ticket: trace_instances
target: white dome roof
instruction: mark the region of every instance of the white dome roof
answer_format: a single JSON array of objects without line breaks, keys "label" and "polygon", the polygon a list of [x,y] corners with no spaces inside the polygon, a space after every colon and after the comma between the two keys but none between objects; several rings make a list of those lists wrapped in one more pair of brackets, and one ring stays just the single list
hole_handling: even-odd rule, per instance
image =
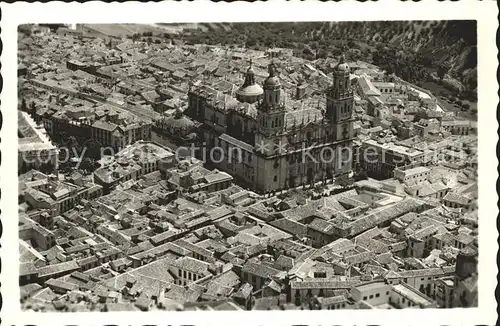
[{"label": "white dome roof", "polygon": [[261,86],[257,84],[252,84],[254,85],[249,85],[245,87],[242,87],[237,90],[237,95],[242,96],[259,96],[263,94],[263,90]]},{"label": "white dome roof", "polygon": [[344,72],[349,71],[349,67],[346,63],[342,63],[338,65],[337,64],[336,70],[338,71],[342,71]]}]

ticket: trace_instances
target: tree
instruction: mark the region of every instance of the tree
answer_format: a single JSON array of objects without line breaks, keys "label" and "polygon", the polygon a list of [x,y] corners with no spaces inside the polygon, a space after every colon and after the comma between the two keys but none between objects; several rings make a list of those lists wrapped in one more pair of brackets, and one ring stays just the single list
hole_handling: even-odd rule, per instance
[{"label": "tree", "polygon": [[[301,298],[300,296],[296,296],[295,299],[295,305],[297,306],[301,306]],[[303,309],[302,306],[301,309]]]},{"label": "tree", "polygon": [[362,170],[357,173],[356,172],[355,178],[358,180],[366,180],[368,177],[367,172],[364,170]]},{"label": "tree", "polygon": [[32,116],[36,111],[36,107],[35,102],[32,101],[29,106],[30,108],[29,112]]},{"label": "tree", "polygon": [[248,40],[246,42],[246,46],[249,47],[255,47],[257,45],[257,41],[253,38],[248,38]]},{"label": "tree", "polygon": [[88,157],[84,157],[81,162],[79,168],[88,172],[94,172],[96,168],[96,164],[95,164],[94,160]]},{"label": "tree", "polygon": [[71,135],[65,143],[65,146],[70,149],[78,147],[78,145],[79,145],[77,140],[76,137],[72,136]]},{"label": "tree", "polygon": [[441,81],[442,81],[448,69],[447,68],[444,64],[443,64],[439,65],[439,66],[437,70],[437,75]]},{"label": "tree", "polygon": [[92,139],[91,139],[85,143],[86,151],[86,156],[90,158],[95,160],[99,160],[101,157],[101,151],[100,153],[101,147],[102,147],[100,143]]},{"label": "tree", "polygon": [[120,225],[124,228],[129,228],[131,226],[131,222],[132,222],[130,217],[124,217],[120,219]]},{"label": "tree", "polygon": [[388,75],[390,75],[394,73],[394,70],[391,64],[388,64],[386,68],[385,68],[387,76]]},{"label": "tree", "polygon": [[46,174],[51,174],[54,170],[54,166],[50,163],[44,163],[39,167],[39,171]]},{"label": "tree", "polygon": [[26,111],[27,109],[26,101],[23,97],[21,104],[21,111]]},{"label": "tree", "polygon": [[352,185],[353,184],[353,180],[346,174],[342,174],[335,180],[337,185],[338,185],[343,188],[346,188]]}]

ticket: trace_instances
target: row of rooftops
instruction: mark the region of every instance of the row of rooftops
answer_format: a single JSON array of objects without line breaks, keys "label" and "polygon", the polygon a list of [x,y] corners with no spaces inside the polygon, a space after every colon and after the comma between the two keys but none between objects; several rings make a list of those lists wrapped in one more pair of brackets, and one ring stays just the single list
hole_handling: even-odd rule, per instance
[{"label": "row of rooftops", "polygon": [[[350,277],[343,280],[316,280],[312,279],[301,281],[290,282],[293,289],[311,289],[315,288],[330,289],[350,289],[364,282],[359,279]],[[287,276],[280,269],[256,262],[248,261],[242,265],[242,271],[249,274],[265,278],[276,277],[281,278]],[[448,269],[444,268],[427,269],[420,271],[410,271],[412,272],[399,271],[395,273],[390,273],[385,276],[387,279],[417,277],[448,275],[453,272],[453,266]],[[213,257],[212,251],[198,246],[184,240],[178,240],[171,244],[168,243],[161,246],[167,246],[169,251],[173,250],[184,255],[189,252],[194,252],[203,257]],[[195,273],[209,273],[204,275],[210,275],[208,264],[196,259],[185,257],[173,261],[168,265]],[[44,268],[41,269],[41,275],[49,275],[46,273],[68,272],[80,266],[70,263],[66,263],[61,265],[55,265],[52,269]],[[346,262],[355,263],[375,259],[374,253],[370,252],[364,253],[352,254],[346,255]],[[290,249],[294,247],[301,251],[304,245],[286,240],[279,240],[276,244],[278,248],[286,247]],[[62,288],[66,291],[74,291],[73,286],[57,283],[61,281],[51,281],[46,283],[48,287],[61,289]],[[128,260],[121,259],[120,261],[113,261],[112,266],[115,269],[122,265],[128,265]],[[156,254],[147,254],[147,249],[144,253],[146,257],[152,257]],[[181,251],[173,249],[172,245],[179,248],[186,248]],[[142,259],[136,253],[133,259]],[[327,250],[334,250],[335,246],[329,246]],[[89,259],[81,260],[82,263],[89,262]],[[356,257],[368,256],[360,260]],[[70,249],[66,251],[72,252],[75,249]],[[267,245],[274,246],[274,242]],[[238,261],[233,259],[234,263]],[[267,250],[264,246],[262,249]],[[325,270],[323,266],[321,270]]]},{"label": "row of rooftops", "polygon": [[[431,212],[426,201],[389,191],[398,186],[390,182],[380,183],[371,180],[358,184],[356,188],[314,201],[305,194],[265,198],[234,185],[229,174],[205,168],[194,160],[185,160],[171,166],[162,173],[155,171],[121,183],[107,195],[91,201],[83,201],[69,212],[55,218],[54,227],[40,227],[40,234],[53,234],[56,239],[54,247],[40,253],[47,263],[36,254],[24,256],[32,260],[21,264],[22,275],[37,272],[39,278],[57,276],[41,283],[42,289],[30,299],[35,303],[37,295],[50,297],[56,308],[72,304],[69,298],[84,290],[91,290],[83,296],[83,302],[122,309],[147,309],[165,304],[165,299],[181,304],[196,301],[222,300],[228,302],[239,295],[247,297],[257,290],[250,282],[257,276],[271,290],[279,294],[287,287],[285,279],[292,277],[290,287],[297,290],[332,289],[340,296],[375,279],[398,279],[454,275],[455,269],[453,262],[455,241],[468,245],[474,242],[475,234],[469,227],[453,227],[455,221],[447,211],[440,207]],[[234,67],[240,63],[218,63],[209,55],[197,57],[189,46],[181,49],[172,47],[152,61],[135,62],[100,69],[101,73],[111,72],[133,78],[144,65],[172,73],[161,75],[167,80],[186,79],[203,67],[208,74],[221,75],[243,71]],[[449,251],[453,258],[439,264],[419,259],[409,259],[398,257],[407,250],[409,238],[424,238],[431,236],[446,243],[442,256]],[[282,84],[288,87],[306,77],[314,81],[307,87],[318,88],[331,82],[319,70],[296,59],[288,58],[277,64],[288,70]],[[148,153],[155,160],[173,155],[170,151],[151,143],[140,142],[120,152],[114,163],[117,168],[135,165],[136,150]],[[315,108],[303,110],[289,110],[290,124],[316,121]],[[345,232],[344,238],[331,237],[319,250],[310,245],[311,230],[327,236]],[[226,108],[232,105],[231,97],[219,90],[206,88]],[[390,149],[420,154],[419,150],[390,143]],[[268,59],[257,57],[255,75],[260,75],[259,68],[268,65]],[[239,76],[216,87],[228,89],[242,80]],[[371,70],[367,64],[347,63],[349,69]],[[229,183],[224,189],[206,191],[206,185]],[[353,273],[361,276],[335,275],[333,266]],[[152,83],[144,73],[136,84],[139,88]],[[195,281],[187,279],[183,272],[193,273],[204,277]],[[397,236],[387,224],[403,230],[403,236]],[[315,100],[314,95],[305,100],[310,108]],[[189,179],[187,187],[176,179]],[[423,267],[408,271],[406,265]],[[325,273],[327,278],[317,277],[316,273]],[[378,83],[379,88],[393,85]],[[129,87],[127,79],[120,87]],[[407,293],[401,286],[395,290]],[[448,200],[454,200],[453,195],[446,195]],[[228,142],[238,140],[225,137]],[[215,47],[206,51],[214,53]]]}]

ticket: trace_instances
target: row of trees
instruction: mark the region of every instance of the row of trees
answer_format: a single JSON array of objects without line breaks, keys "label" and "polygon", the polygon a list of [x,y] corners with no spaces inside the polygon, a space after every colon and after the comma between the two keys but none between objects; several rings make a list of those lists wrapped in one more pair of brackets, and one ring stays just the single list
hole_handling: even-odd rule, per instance
[{"label": "row of trees", "polygon": [[[357,23],[349,22],[332,24],[321,22],[292,23],[232,24],[224,30],[216,24],[208,24],[206,30],[191,30],[182,35],[183,40],[192,44],[201,43],[230,45],[235,44],[257,49],[262,49],[274,46],[297,49],[305,58],[315,59],[338,55],[344,49],[359,49],[348,54],[348,60],[362,59],[368,61],[372,60],[388,72],[411,82],[419,84],[431,78],[430,73],[436,71],[439,78],[443,79],[446,73],[450,71],[450,67],[447,63],[450,56],[457,56],[463,48],[475,45],[475,22],[463,22],[381,22]],[[469,74],[463,82],[468,91],[473,91],[477,85],[474,74]],[[476,52],[472,50],[463,68],[469,68],[475,66],[474,56]],[[456,32],[458,27],[472,28],[464,32]],[[434,49],[445,46],[438,53]],[[423,49],[415,52],[416,47]],[[400,42],[393,42],[396,37]],[[460,81],[463,76],[456,76]],[[376,49],[372,46],[376,44]]]},{"label": "row of trees", "polygon": [[[182,36],[183,40],[191,44],[202,43],[227,45],[234,44],[244,45],[250,48],[259,48],[278,47],[302,49],[304,45],[310,45],[314,47],[314,44],[319,45],[320,48],[325,49],[329,47],[334,48],[338,45],[338,39],[345,39],[344,35],[335,36],[331,35],[327,36],[325,23],[317,22],[310,22],[308,23],[277,23],[255,24],[232,24],[229,30],[222,31],[211,25],[205,30],[198,30],[186,32]],[[351,47],[356,46],[354,40],[345,40],[350,42]]]},{"label": "row of trees", "polygon": [[[441,82],[450,68],[446,58],[458,55],[465,47],[475,45],[475,28],[462,32],[456,32],[458,27],[474,27],[475,22],[465,22],[399,22],[373,22],[360,24],[355,22],[327,23],[321,22],[246,24],[236,23],[223,26],[219,24],[204,24],[201,29],[184,31],[177,37],[190,44],[200,43],[244,46],[262,50],[271,47],[291,48],[297,50],[296,54],[311,60],[330,57],[335,57],[344,52],[348,60],[363,60],[372,61],[390,74],[394,73],[405,80],[418,84],[431,79],[430,73],[435,71]],[[161,38],[172,39],[169,33],[156,33],[149,32],[135,33],[130,37],[134,40],[141,39],[151,42],[161,43]],[[455,76],[464,83],[466,93],[473,96],[478,83],[474,72],[463,76]],[[476,51],[472,49],[464,62],[463,70],[472,68],[477,64]],[[395,37],[401,41],[394,43]],[[443,48],[436,53],[435,48]],[[421,48],[416,52],[415,47]],[[456,71],[460,74],[461,68]]]},{"label": "row of trees", "polygon": [[[421,85],[426,81],[431,81],[439,83],[448,89],[455,96],[459,96],[463,98],[475,99],[475,90],[477,86],[477,81],[475,71],[471,71],[463,80],[465,89],[460,90],[454,87],[451,87],[448,83],[444,81],[444,77],[449,71],[451,67],[445,62],[435,65],[428,57],[421,54],[417,54],[401,51],[397,51],[393,48],[384,47],[383,45],[379,45],[376,50],[372,54],[372,62],[385,70],[389,75],[394,74],[399,77],[414,84]],[[430,74],[434,72],[438,78],[438,81]]]},{"label": "row of trees", "polygon": [[429,78],[429,68],[417,62],[415,56],[398,51],[394,51],[394,49],[378,46],[376,51],[372,52],[372,57],[373,63],[383,69],[389,74],[394,74],[407,81],[415,83],[418,82],[423,81]]},{"label": "row of trees", "polygon": [[60,146],[58,147],[68,149],[65,153],[61,152],[60,155],[69,155],[69,159],[63,157],[59,158],[66,163],[60,164],[59,169],[63,172],[69,172],[73,170],[74,166],[70,159],[74,158],[81,159],[77,166],[79,170],[88,173],[94,172],[101,165],[97,162],[101,157],[101,150],[102,146],[99,142],[92,139],[82,138],[84,137],[78,138],[74,136],[69,136],[63,132],[54,141]]}]

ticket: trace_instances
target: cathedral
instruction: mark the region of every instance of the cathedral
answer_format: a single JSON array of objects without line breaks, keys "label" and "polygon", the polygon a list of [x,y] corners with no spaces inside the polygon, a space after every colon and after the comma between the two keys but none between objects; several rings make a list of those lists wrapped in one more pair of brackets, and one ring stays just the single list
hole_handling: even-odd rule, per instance
[{"label": "cathedral", "polygon": [[340,175],[350,173],[352,169],[353,112],[354,96],[350,81],[350,70],[342,56],[333,71],[332,82],[325,92],[326,107],[294,109],[287,107],[286,93],[280,82],[276,65],[272,62],[268,68],[268,75],[261,86],[256,83],[252,64],[247,70],[243,84],[233,95],[222,94],[205,85],[191,88],[188,95],[188,107],[185,113],[201,124],[199,132],[206,146],[203,159],[207,162],[233,175],[236,180],[260,193],[267,193],[332,179]]}]

